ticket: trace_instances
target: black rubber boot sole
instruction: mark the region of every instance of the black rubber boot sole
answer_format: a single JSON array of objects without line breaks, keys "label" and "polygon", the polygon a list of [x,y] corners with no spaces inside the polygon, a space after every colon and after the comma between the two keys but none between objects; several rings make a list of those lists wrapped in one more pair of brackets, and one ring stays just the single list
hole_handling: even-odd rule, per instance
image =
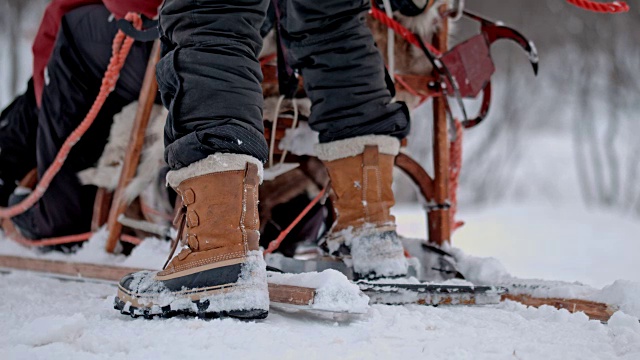
[{"label": "black rubber boot sole", "polygon": [[141,316],[146,319],[161,318],[169,318],[182,315],[183,316],[197,317],[203,319],[234,318],[244,320],[256,320],[265,319],[268,314],[268,310],[258,309],[232,311],[212,312],[207,311],[209,304],[208,300],[202,301],[193,301],[198,310],[197,312],[186,310],[171,310],[170,306],[161,307],[161,312],[152,314],[150,309],[146,308],[139,308],[132,306],[127,307],[125,302],[121,300],[116,296],[114,302],[114,308],[124,315],[128,315],[133,318],[137,318]]}]

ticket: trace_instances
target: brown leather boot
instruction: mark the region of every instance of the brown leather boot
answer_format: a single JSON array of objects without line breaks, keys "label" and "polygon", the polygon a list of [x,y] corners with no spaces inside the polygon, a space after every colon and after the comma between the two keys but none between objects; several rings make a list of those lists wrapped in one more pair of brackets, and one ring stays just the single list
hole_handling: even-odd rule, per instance
[{"label": "brown leather boot", "polygon": [[116,309],[134,316],[170,315],[176,313],[184,313],[207,317],[228,316],[242,318],[263,318],[267,316],[269,303],[266,275],[266,266],[259,248],[258,188],[261,180],[262,164],[255,159],[246,155],[216,154],[180,170],[170,172],[166,179],[182,198],[183,206],[176,219],[180,222],[178,239],[182,246],[180,252],[165,264],[164,269],[158,272],[140,272],[128,275],[120,281],[116,303]]},{"label": "brown leather boot", "polygon": [[408,265],[404,255],[403,247],[396,233],[395,218],[389,212],[395,202],[392,187],[392,174],[395,157],[399,151],[399,141],[394,137],[373,135],[347,139],[321,144],[317,148],[318,157],[323,161],[328,170],[331,180],[332,191],[331,196],[336,220],[325,240],[325,244],[331,254],[346,253],[350,254],[355,273],[362,277],[386,277],[406,275]]}]

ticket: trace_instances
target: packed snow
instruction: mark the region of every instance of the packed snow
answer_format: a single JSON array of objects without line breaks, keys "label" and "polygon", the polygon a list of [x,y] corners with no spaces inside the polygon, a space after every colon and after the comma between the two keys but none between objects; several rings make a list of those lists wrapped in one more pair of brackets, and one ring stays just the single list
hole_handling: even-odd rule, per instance
[{"label": "packed snow", "polygon": [[285,274],[270,272],[268,278],[268,282],[276,284],[299,286],[314,288],[316,294],[310,308],[314,310],[329,311],[342,311],[350,313],[366,313],[369,307],[369,298],[360,292],[359,287],[349,281],[345,275],[335,270],[329,269],[320,272],[312,272],[300,274]]},{"label": "packed snow", "polygon": [[[587,210],[580,206],[546,206],[538,204],[505,204],[476,212],[463,212],[457,217],[466,224],[453,235],[454,248],[449,249],[457,259],[457,267],[473,284],[504,286],[513,294],[527,294],[538,297],[573,298],[603,302],[616,306],[628,314],[640,318],[640,273],[637,269],[636,260],[631,254],[640,254],[640,243],[636,240],[640,230],[640,225],[636,220],[612,212]],[[394,209],[400,233],[412,237],[419,237],[426,232],[424,213],[415,205],[403,205]]]},{"label": "packed snow", "polygon": [[[207,357],[220,358],[362,358],[525,359],[640,359],[640,282],[628,255],[638,250],[635,235],[640,229],[634,221],[611,214],[520,205],[504,205],[493,209],[459,214],[466,224],[454,237],[455,248],[450,249],[459,259],[459,265],[473,283],[509,286],[512,292],[522,292],[542,296],[570,296],[605,302],[620,307],[607,324],[589,320],[583,313],[572,314],[551,307],[529,308],[514,302],[472,307],[446,307],[363,305],[365,314],[333,315],[325,311],[292,311],[272,308],[267,320],[248,322],[228,319],[207,321],[188,318],[144,320],[124,316],[112,309],[116,286],[105,282],[80,283],[69,279],[65,281],[17,271],[0,276],[0,322],[11,325],[0,328],[0,353],[3,359],[66,358],[70,359]],[[105,234],[102,230],[76,254],[68,255],[27,250],[0,237],[0,254],[6,254],[146,268],[160,268],[170,247],[166,242],[148,238],[129,258],[103,253]],[[422,211],[418,206],[399,206],[395,209],[401,234],[419,238],[424,230]],[[309,275],[309,284],[325,290],[329,300],[352,285],[339,281],[340,274]],[[603,253],[602,242],[615,247],[608,253]],[[590,264],[600,271],[584,271]]]},{"label": "packed snow", "polygon": [[291,313],[272,310],[268,318],[262,321],[246,322],[228,319],[207,321],[183,318],[145,320],[126,317],[111,309],[115,287],[109,284],[61,281],[24,273],[14,273],[0,277],[2,308],[0,320],[5,325],[0,330],[0,351],[3,359],[115,359],[228,358],[239,359],[252,358],[269,359],[292,358],[318,359],[335,358],[398,359],[422,358],[461,359],[637,359],[640,354],[640,325],[634,317],[617,312],[607,325],[589,320],[583,313],[573,314],[548,307],[528,308],[513,302],[479,307],[372,306],[367,314],[337,320],[310,313]]},{"label": "packed snow", "polygon": [[[339,358],[538,359],[640,359],[640,274],[635,257],[640,253],[639,222],[608,211],[585,211],[581,205],[568,206],[557,204],[557,198],[581,199],[571,140],[576,123],[603,129],[612,109],[605,94],[610,84],[601,79],[620,80],[606,71],[590,74],[591,83],[582,82],[585,66],[624,65],[635,73],[639,57],[626,53],[638,48],[619,36],[614,44],[609,36],[589,38],[589,26],[597,26],[600,33],[613,31],[604,20],[584,22],[579,12],[563,12],[562,2],[549,1],[535,13],[511,10],[498,0],[485,13],[501,18],[511,11],[523,21],[509,19],[546,50],[544,71],[535,83],[510,69],[504,79],[494,78],[494,85],[509,80],[508,86],[496,87],[491,121],[465,136],[465,158],[481,153],[484,165],[471,174],[469,161],[464,164],[468,182],[486,182],[485,188],[470,187],[465,191],[486,196],[489,202],[516,196],[497,197],[494,192],[522,195],[547,201],[547,205],[499,205],[486,210],[463,211],[458,217],[467,223],[452,239],[463,271],[477,283],[525,284],[523,288],[509,288],[513,292],[526,292],[538,296],[572,296],[607,302],[620,307],[606,325],[588,320],[584,314],[571,314],[548,307],[528,308],[510,301],[494,306],[472,307],[371,306],[367,314],[334,320],[323,314],[272,311],[266,320],[255,322],[228,320],[205,321],[196,319],[135,320],[122,316],[111,308],[115,288],[112,284],[62,281],[22,272],[0,275],[0,359],[205,358]],[[0,237],[0,254],[154,269],[162,266],[170,244],[147,238],[128,258],[103,253],[105,233],[100,232],[76,254],[68,255],[27,250]],[[615,106],[624,123],[615,139],[593,140],[592,145],[614,144],[622,167],[637,164],[637,92],[627,90],[626,104]],[[424,213],[412,206],[396,208],[401,234],[411,237],[424,237]],[[36,10],[25,24],[32,35],[21,38],[18,49],[22,64],[31,64],[30,43],[40,14]],[[7,86],[8,52],[0,53],[0,105],[6,106],[11,99]],[[491,123],[500,125],[502,137],[490,141],[501,146],[490,148],[472,145],[485,145],[481,132],[492,132]],[[316,140],[293,132],[290,146],[309,149]],[[428,138],[419,126],[431,126],[429,122],[413,121],[415,144]],[[20,91],[24,90],[32,68],[25,65],[18,68]],[[505,168],[514,179],[508,187],[500,176],[480,178],[472,174],[503,173]],[[632,193],[621,193],[625,204],[636,199],[635,177],[629,177]],[[591,43],[583,47],[590,57],[561,41]],[[570,69],[554,65],[566,63],[568,56],[577,65]],[[634,41],[630,26],[619,32]],[[575,89],[596,89],[587,96]],[[5,36],[0,42],[2,48],[8,47]],[[602,172],[616,174],[604,166]],[[568,18],[565,25],[555,20]],[[502,55],[518,59],[509,52]],[[595,111],[584,104],[594,104]],[[498,76],[506,70],[500,66]]]},{"label": "packed snow", "polygon": [[171,243],[166,241],[161,241],[156,238],[150,238],[144,239],[140,245],[135,248],[129,256],[109,254],[104,251],[108,234],[106,229],[102,228],[87,242],[77,252],[70,254],[65,254],[57,252],[44,252],[37,248],[27,249],[17,243],[4,239],[0,234],[0,255],[8,255],[53,260],[80,262],[136,268],[156,270],[162,267],[171,249]]},{"label": "packed snow", "polygon": [[[466,272],[483,281],[495,280],[504,276],[565,281],[579,281],[590,286],[601,287],[620,279],[640,282],[640,273],[637,269],[637,256],[640,252],[640,243],[637,239],[640,232],[640,222],[630,216],[601,210],[586,210],[583,205],[535,204],[498,204],[474,211],[462,208],[456,219],[466,222],[464,226],[455,232],[452,241],[454,246],[473,258],[467,259],[472,267],[472,261],[477,261],[476,267]],[[418,205],[401,205],[394,208],[399,230],[402,235],[412,238],[424,238],[426,233],[425,212]]]},{"label": "packed snow", "polygon": [[[236,283],[237,287],[214,296],[207,296],[200,298],[201,302],[209,302],[207,310],[214,312],[219,312],[235,310],[248,310],[269,309],[268,291],[266,285],[266,265],[260,251],[249,251],[241,268],[240,274]],[[153,315],[162,313],[161,307],[169,306],[172,311],[190,311],[194,313],[198,313],[198,306],[187,297],[177,295],[166,288],[163,283],[156,280],[154,271],[140,271],[133,274],[129,287],[134,293],[143,294],[155,293],[159,295],[153,299],[141,297],[136,300]],[[144,309],[136,309],[132,311],[127,307],[127,312],[132,312],[136,315],[144,315]],[[125,307],[131,306],[130,302],[126,302]]]}]

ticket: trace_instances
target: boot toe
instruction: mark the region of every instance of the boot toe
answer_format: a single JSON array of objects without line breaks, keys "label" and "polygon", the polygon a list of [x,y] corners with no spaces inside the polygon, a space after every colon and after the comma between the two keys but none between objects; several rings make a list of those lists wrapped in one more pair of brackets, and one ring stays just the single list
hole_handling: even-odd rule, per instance
[{"label": "boot toe", "polygon": [[167,290],[162,282],[155,280],[155,272],[147,271],[139,271],[141,272],[131,273],[126,275],[120,280],[119,285],[121,289],[125,290],[131,294],[137,294],[139,295],[151,292],[152,293],[160,293]]},{"label": "boot toe", "polygon": [[120,280],[119,285],[119,286],[125,289],[130,291],[132,290],[131,285],[134,279],[134,275],[135,274],[131,273],[126,275]]}]

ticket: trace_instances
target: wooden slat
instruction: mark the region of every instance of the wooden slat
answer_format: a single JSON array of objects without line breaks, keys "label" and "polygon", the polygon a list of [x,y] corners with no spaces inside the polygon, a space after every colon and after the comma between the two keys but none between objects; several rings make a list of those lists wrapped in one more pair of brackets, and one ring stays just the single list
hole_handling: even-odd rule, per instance
[{"label": "wooden slat", "polygon": [[427,203],[432,201],[434,196],[433,193],[433,180],[419,163],[401,151],[395,159],[395,165],[411,178],[412,181],[417,184],[424,199]]},{"label": "wooden slat", "polygon": [[96,197],[94,203],[92,219],[91,226],[91,231],[95,232],[96,231],[107,222],[112,201],[113,197],[113,193],[105,188],[100,188],[97,190]]},{"label": "wooden slat", "polygon": [[302,287],[269,283],[268,283],[270,302],[301,306],[307,306],[313,304],[315,296],[315,289],[311,288]]},{"label": "wooden slat", "polygon": [[107,223],[108,235],[106,246],[106,251],[112,254],[115,250],[122,231],[122,226],[118,221],[118,217],[126,211],[128,205],[123,199],[123,195],[127,186],[136,173],[144,143],[144,139],[152,108],[155,100],[158,87],[155,75],[155,66],[159,60],[160,54],[159,40],[155,40],[147,67],[138,102],[138,106],[130,138],[118,184],[116,189],[112,206],[109,215]]},{"label": "wooden slat", "polygon": [[118,281],[127,274],[141,270],[141,269],[83,263],[77,263],[60,261],[0,255],[0,268],[5,268],[56,274],[63,275],[112,281]]},{"label": "wooden slat", "polygon": [[436,77],[432,74],[428,75],[410,74],[395,74],[396,78],[400,78],[401,81],[398,81],[395,83],[396,91],[400,92],[409,90],[405,88],[404,84],[408,85],[412,89],[418,92],[421,96],[434,97],[441,96],[441,92],[432,90],[429,86],[430,83],[436,83],[437,81]]},{"label": "wooden slat", "polygon": [[[444,205],[449,199],[449,168],[450,164],[449,147],[449,140],[447,123],[446,98],[438,97],[433,99],[434,129],[433,153],[434,159],[434,202],[438,205]],[[443,208],[430,211],[428,215],[428,227],[429,241],[438,245],[442,245],[446,242],[450,242],[451,234],[449,209]],[[443,18],[442,27],[434,38],[434,46],[439,50],[443,52],[447,50],[448,46],[448,29],[447,20]]]},{"label": "wooden slat", "polygon": [[[0,268],[30,271],[70,276],[75,277],[105,280],[110,281],[118,281],[127,274],[134,272],[141,271],[142,269],[83,263],[77,263],[52,260],[19,257],[15,256],[0,255]],[[617,309],[607,304],[591,301],[575,299],[545,298],[537,298],[525,295],[504,294],[502,300],[512,300],[530,306],[539,307],[543,305],[553,306],[558,309],[565,309],[572,313],[583,312],[592,320],[607,321]],[[307,306],[313,303],[315,296],[315,289],[311,288],[269,283],[269,294],[271,302],[300,306]],[[440,304],[446,304],[451,301],[445,297],[440,300]],[[461,304],[474,304],[473,299]]]},{"label": "wooden slat", "polygon": [[[86,263],[79,263],[51,260],[19,257],[13,256],[0,255],[0,268],[29,271],[69,276],[74,277],[96,279],[111,281],[118,281],[127,274],[144,270],[142,269],[121,267],[105,265],[98,265]],[[312,304],[315,297],[315,289],[311,288],[269,283],[268,287],[269,291],[270,301],[278,303],[299,306],[307,306]]]},{"label": "wooden slat", "polygon": [[616,309],[608,304],[591,301],[575,299],[547,298],[537,298],[526,295],[506,294],[502,296],[502,300],[510,300],[518,302],[528,306],[539,307],[543,305],[546,305],[554,307],[558,309],[565,309],[572,313],[579,312],[584,312],[591,320],[608,321],[616,310]]}]

